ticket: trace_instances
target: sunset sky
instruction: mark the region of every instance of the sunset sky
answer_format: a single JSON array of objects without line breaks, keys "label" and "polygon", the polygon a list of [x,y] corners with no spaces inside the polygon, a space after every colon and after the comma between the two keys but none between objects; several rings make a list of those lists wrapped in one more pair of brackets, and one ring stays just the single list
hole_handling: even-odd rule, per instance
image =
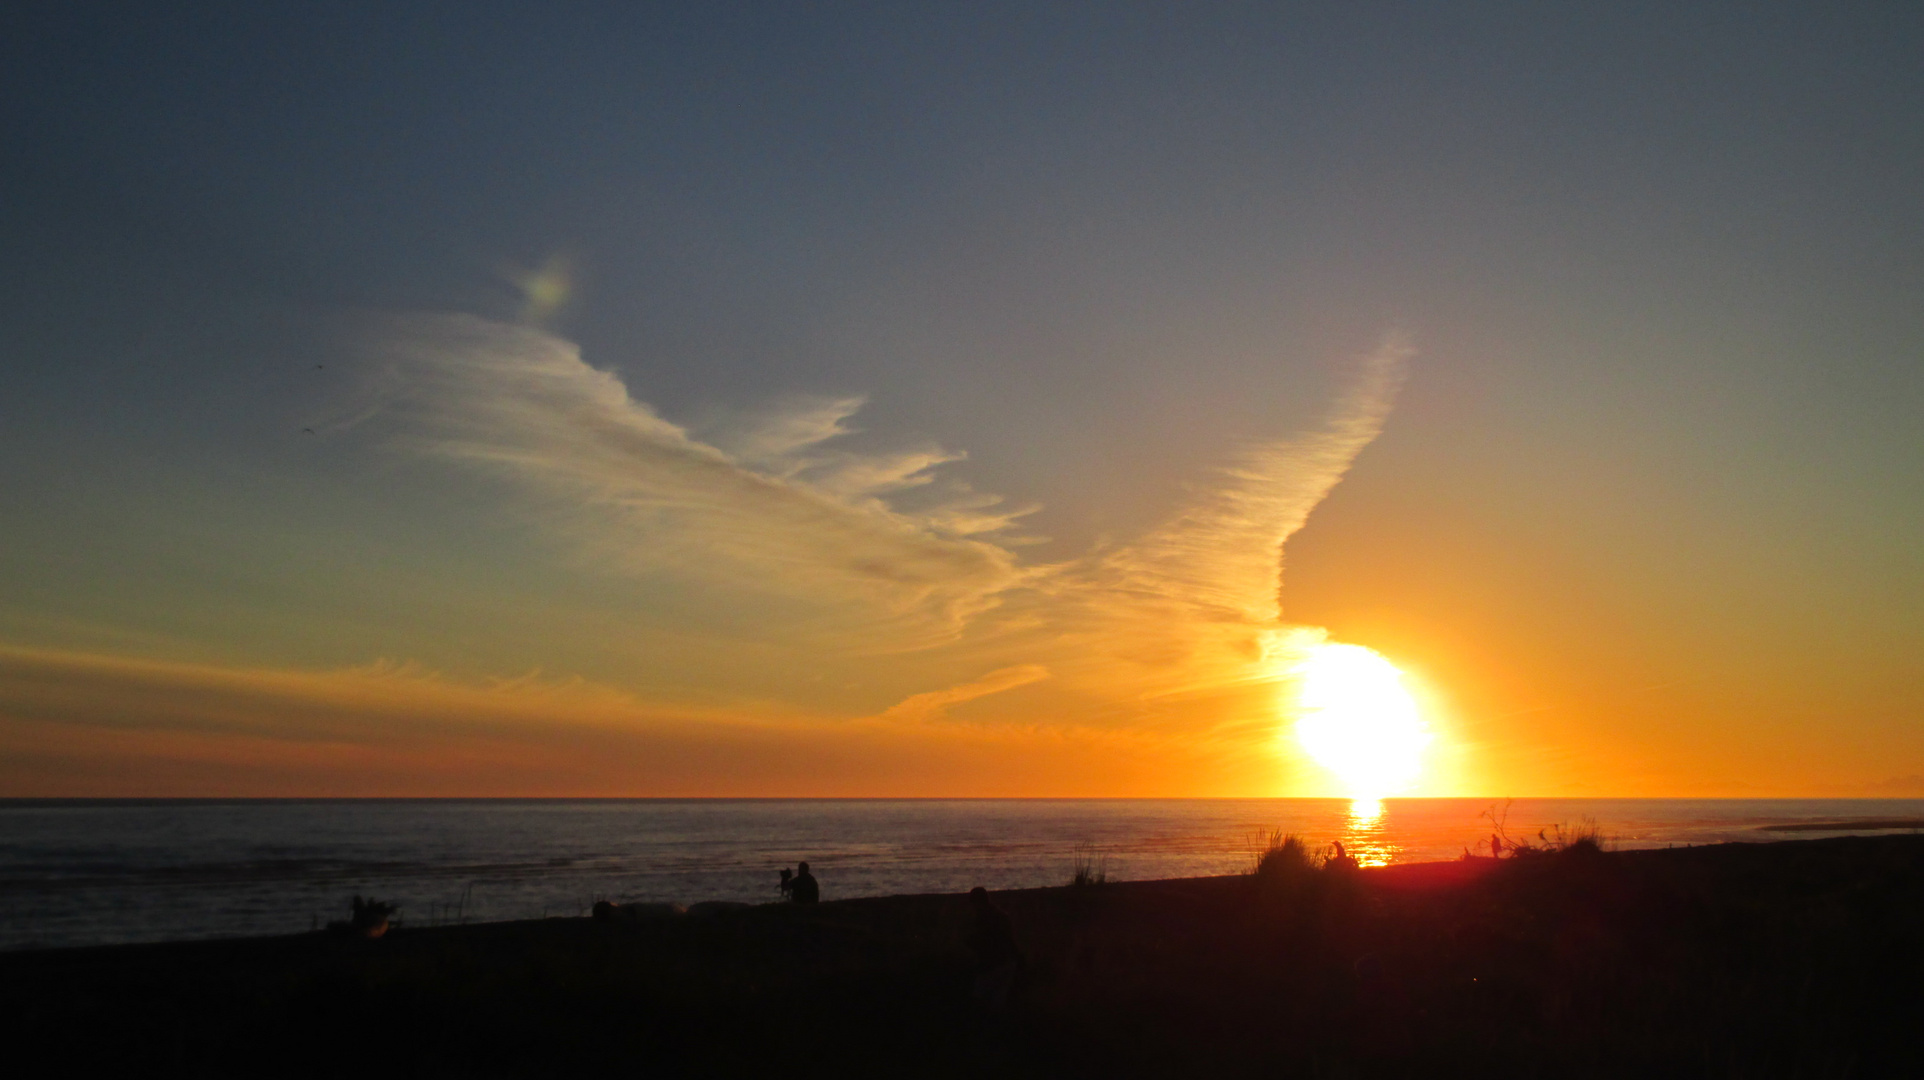
[{"label": "sunset sky", "polygon": [[1350,794],[1296,739],[1303,657],[1332,642],[1369,648],[1402,671],[1430,738],[1409,795],[1924,795],[1924,5],[1874,4],[343,4],[47,5],[0,21],[0,795],[1246,796]]}]

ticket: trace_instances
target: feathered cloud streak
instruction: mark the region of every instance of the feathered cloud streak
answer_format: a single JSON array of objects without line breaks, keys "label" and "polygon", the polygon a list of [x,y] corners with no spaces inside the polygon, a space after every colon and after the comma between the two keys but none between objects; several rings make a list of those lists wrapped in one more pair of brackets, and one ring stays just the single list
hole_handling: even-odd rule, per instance
[{"label": "feathered cloud streak", "polygon": [[1177,604],[1193,610],[1202,621],[1267,626],[1279,621],[1283,546],[1383,429],[1413,350],[1395,340],[1363,359],[1358,379],[1339,402],[1324,430],[1304,437],[1251,444],[1191,504],[1140,541],[1095,560],[1090,586],[1116,595]]},{"label": "feathered cloud streak", "polygon": [[[1358,373],[1319,431],[1245,445],[1170,518],[1135,541],[1048,566],[1023,567],[1007,532],[1023,510],[955,482],[936,483],[936,469],[961,457],[934,447],[895,453],[857,453],[838,446],[863,398],[796,398],[714,423],[699,436],[632,397],[618,376],[585,363],[576,346],[542,331],[462,316],[414,316],[380,327],[376,406],[360,415],[384,417],[408,447],[499,473],[548,498],[549,520],[573,523],[574,537],[624,564],[701,576],[747,590],[782,592],[861,613],[840,627],[834,646],[856,653],[949,644],[978,659],[991,681],[1014,672],[1053,671],[1067,690],[1117,700],[1209,689],[1274,677],[1273,656],[1297,638],[1280,622],[1283,546],[1385,425],[1412,350],[1394,339],[1360,361]],[[936,716],[966,685],[905,700],[896,710]]]},{"label": "feathered cloud streak", "polygon": [[1188,504],[1135,542],[1106,549],[1054,570],[1037,584],[1035,605],[1017,604],[1003,615],[1009,624],[1028,623],[1029,649],[1072,683],[1121,687],[1138,697],[1210,689],[1248,680],[1273,678],[1276,655],[1317,635],[1282,622],[1281,593],[1285,544],[1384,427],[1414,351],[1402,339],[1392,339],[1360,361],[1359,372],[1320,430],[1291,438],[1247,444],[1210,482],[1199,485]]},{"label": "feathered cloud streak", "polygon": [[940,640],[1025,577],[1007,548],[979,537],[1008,527],[1023,511],[1001,509],[1002,501],[954,484],[948,498],[923,498],[913,511],[894,506],[890,496],[933,484],[933,469],[958,457],[935,448],[892,454],[861,454],[823,445],[850,432],[844,421],[864,403],[858,398],[797,400],[733,426],[706,442],[632,397],[618,376],[585,363],[575,345],[539,330],[464,316],[413,316],[377,326],[372,401],[353,410],[353,426],[372,420],[397,426],[405,445],[512,477],[533,493],[558,497],[593,521],[576,532],[614,559],[842,605],[853,600],[886,619],[896,644]]}]

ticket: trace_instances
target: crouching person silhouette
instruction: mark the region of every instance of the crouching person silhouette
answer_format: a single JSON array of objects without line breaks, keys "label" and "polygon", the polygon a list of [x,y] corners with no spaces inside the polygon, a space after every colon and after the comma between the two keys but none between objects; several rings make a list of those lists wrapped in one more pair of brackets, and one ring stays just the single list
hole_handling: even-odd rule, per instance
[{"label": "crouching person silhouette", "polygon": [[1021,972],[1021,956],[1015,941],[1012,924],[1007,915],[992,904],[985,888],[978,886],[971,890],[969,898],[974,914],[974,921],[968,936],[968,944],[976,959],[976,973],[972,986],[972,998],[979,1007],[998,1013],[1007,1008]]},{"label": "crouching person silhouette", "polygon": [[819,887],[817,881],[810,871],[808,862],[803,861],[798,864],[797,873],[790,879],[784,870],[783,890],[787,892],[790,900],[798,904],[816,904],[819,900]]}]

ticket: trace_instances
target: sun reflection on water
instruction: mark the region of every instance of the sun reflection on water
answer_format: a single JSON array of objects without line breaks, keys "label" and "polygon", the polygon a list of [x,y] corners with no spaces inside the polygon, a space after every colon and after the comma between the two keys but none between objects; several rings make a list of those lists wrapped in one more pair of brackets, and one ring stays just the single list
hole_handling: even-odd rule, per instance
[{"label": "sun reflection on water", "polygon": [[1385,827],[1385,807],[1382,799],[1354,799],[1349,805],[1343,840],[1344,848],[1363,866],[1383,866],[1393,862],[1401,850],[1401,846],[1392,841]]}]

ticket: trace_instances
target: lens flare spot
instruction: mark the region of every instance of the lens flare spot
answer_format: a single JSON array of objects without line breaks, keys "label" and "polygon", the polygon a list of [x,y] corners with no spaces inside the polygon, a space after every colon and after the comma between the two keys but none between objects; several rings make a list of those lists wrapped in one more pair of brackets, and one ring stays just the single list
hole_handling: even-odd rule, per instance
[{"label": "lens flare spot", "polygon": [[1433,738],[1413,696],[1403,682],[1403,673],[1373,649],[1353,644],[1325,643],[1318,645],[1289,672],[1295,677],[1295,736],[1307,755],[1341,781],[1351,798],[1366,802],[1406,791],[1422,773],[1423,755]]}]

